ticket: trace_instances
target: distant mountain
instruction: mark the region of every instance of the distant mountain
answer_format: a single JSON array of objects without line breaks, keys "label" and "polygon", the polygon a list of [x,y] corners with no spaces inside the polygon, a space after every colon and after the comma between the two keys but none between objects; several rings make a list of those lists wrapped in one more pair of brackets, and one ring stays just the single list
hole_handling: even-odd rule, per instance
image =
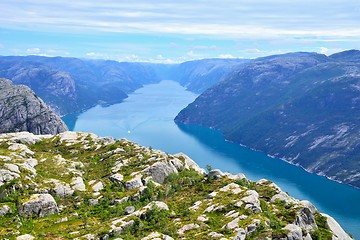
[{"label": "distant mountain", "polygon": [[177,81],[184,86],[189,90],[197,93],[201,93],[221,80],[227,73],[231,72],[234,67],[241,65],[249,61],[245,59],[205,59],[201,60],[191,61],[185,62],[175,66],[171,72],[172,74],[172,79]]},{"label": "distant mountain", "polygon": [[8,57],[0,57],[0,76],[11,80],[16,84],[23,84],[28,86],[58,113],[62,115],[78,112],[98,104],[111,104],[121,102],[130,93],[146,84],[153,83],[168,79],[177,81],[191,91],[197,92],[201,92],[216,83],[228,72],[235,66],[244,62],[247,60],[231,59],[211,59],[189,62],[181,64],[170,64],[131,63],[100,60],[90,60],[73,58],[55,57],[28,56],[24,57],[20,56],[10,56]]},{"label": "distant mountain", "polygon": [[36,134],[55,134],[63,132],[68,129],[62,120],[40,99],[36,96],[32,90],[25,86],[13,85],[11,81],[4,79],[0,79],[0,133],[27,131]]},{"label": "distant mountain", "polygon": [[307,170],[356,187],[360,187],[360,90],[360,62],[356,60],[360,55],[358,51],[352,50],[327,57],[316,53],[295,53],[259,58],[237,68],[225,79],[202,94],[191,104],[179,113],[174,121],[190,124],[194,124],[206,126],[220,130],[227,139],[265,152],[269,154],[283,159],[293,164],[301,166]]},{"label": "distant mountain", "polygon": [[121,63],[113,61],[97,61],[57,57],[52,58],[35,56],[29,56],[25,57],[0,57],[0,76],[10,79],[17,84],[23,84],[30,87],[54,109],[61,114],[71,113],[80,111],[98,104],[106,103],[106,104],[119,102],[127,97],[127,93],[131,92],[140,87],[144,84],[156,82],[158,80],[152,68],[138,63]]}]

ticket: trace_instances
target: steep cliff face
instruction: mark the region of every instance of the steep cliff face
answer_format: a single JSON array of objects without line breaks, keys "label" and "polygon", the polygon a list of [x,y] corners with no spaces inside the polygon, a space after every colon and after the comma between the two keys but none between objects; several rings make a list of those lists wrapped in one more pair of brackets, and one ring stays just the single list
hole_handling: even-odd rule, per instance
[{"label": "steep cliff face", "polygon": [[237,69],[224,80],[206,91],[191,104],[179,113],[175,120],[179,122],[202,125],[220,130],[228,139],[262,151],[303,167],[307,170],[356,187],[360,187],[360,177],[358,173],[360,169],[359,154],[360,145],[359,108],[360,65],[358,61],[359,51],[348,51],[328,57],[319,54],[309,53],[295,53],[268,57],[255,60]]},{"label": "steep cliff face", "polygon": [[249,181],[243,174],[235,175],[212,169],[208,174],[186,155],[181,153],[172,155],[147,147],[143,147],[124,139],[115,140],[110,137],[101,137],[88,133],[66,132],[54,136],[48,135],[34,135],[24,132],[16,133],[0,134],[0,236],[4,238],[33,239],[140,239],[144,240],[157,239],[231,239],[242,240],[246,239],[303,240],[319,239],[334,240],[350,240],[350,238],[335,220],[326,214],[322,214],[308,201],[295,199],[279,188],[276,184],[264,179],[254,182]]},{"label": "steep cliff face", "polygon": [[149,65],[138,63],[120,63],[115,61],[93,60],[88,60],[73,58],[29,56],[24,57],[14,56],[0,57],[0,76],[11,80],[17,84],[23,84],[29,87],[59,114],[64,115],[70,113],[74,113],[89,108],[98,104],[110,104],[120,102],[127,97],[127,94],[141,87],[145,84],[151,83],[159,81],[154,71]]},{"label": "steep cliff face", "polygon": [[176,65],[172,68],[171,74],[171,78],[177,81],[184,86],[189,90],[197,93],[201,93],[218,82],[226,76],[230,72],[236,67],[240,66],[250,60],[244,59],[204,59],[202,60],[190,61],[186,62]]},{"label": "steep cliff face", "polygon": [[36,134],[55,134],[66,131],[67,127],[63,122],[40,98],[36,96],[34,92],[25,86],[21,86],[13,85],[11,81],[4,79],[0,79],[0,132],[14,132],[27,131]]}]

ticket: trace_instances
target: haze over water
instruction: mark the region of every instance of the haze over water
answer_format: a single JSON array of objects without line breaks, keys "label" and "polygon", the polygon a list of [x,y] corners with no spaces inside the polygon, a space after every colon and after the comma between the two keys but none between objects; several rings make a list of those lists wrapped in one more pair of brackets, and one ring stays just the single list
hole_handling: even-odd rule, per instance
[{"label": "haze over water", "polygon": [[331,181],[323,177],[308,173],[298,167],[293,166],[278,159],[270,158],[266,154],[242,147],[237,144],[225,141],[221,134],[217,131],[202,127],[189,125],[175,124],[173,120],[177,113],[198,96],[186,90],[177,83],[172,81],[163,81],[157,84],[148,85],[136,91],[121,103],[105,107],[97,106],[77,115],[70,115],[63,117],[70,129],[75,131],[92,132],[101,136],[112,136],[116,138],[123,138],[170,153],[184,152],[204,168],[208,165],[233,173],[243,172],[249,179],[255,181],[264,178],[272,181],[296,198],[309,200],[322,212],[329,214],[337,220],[346,231],[352,233],[355,239],[360,239],[360,190],[355,189],[348,186]]}]

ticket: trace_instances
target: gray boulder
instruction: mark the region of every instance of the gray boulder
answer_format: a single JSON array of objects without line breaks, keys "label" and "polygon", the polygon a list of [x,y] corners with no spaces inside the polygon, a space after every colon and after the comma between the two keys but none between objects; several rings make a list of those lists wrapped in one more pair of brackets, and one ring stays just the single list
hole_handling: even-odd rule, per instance
[{"label": "gray boulder", "polygon": [[154,201],[150,203],[143,208],[148,209],[152,209],[150,210],[157,208],[155,209],[161,210],[168,211],[169,209],[168,205],[166,203],[159,201]]},{"label": "gray boulder", "polygon": [[124,183],[124,187],[128,190],[131,190],[137,188],[143,187],[143,184],[141,178],[142,176],[141,175],[137,175],[137,176],[130,180]]},{"label": "gray boulder", "polygon": [[25,235],[21,235],[17,237],[16,236],[16,240],[31,240],[35,239],[35,237],[29,234],[23,234]]},{"label": "gray boulder", "polygon": [[313,215],[310,209],[306,207],[303,208],[302,207],[296,215],[296,218],[294,224],[305,230],[309,232],[310,231],[316,228],[318,228],[317,227],[314,216]]},{"label": "gray boulder", "polygon": [[0,206],[0,216],[3,216],[10,212],[11,212],[11,210],[9,206],[7,205],[2,205],[4,206]]},{"label": "gray boulder", "polygon": [[128,215],[134,212],[135,211],[135,207],[133,206],[127,206],[124,210],[125,215]]},{"label": "gray boulder", "polygon": [[209,179],[219,179],[224,176],[224,174],[221,170],[217,169],[213,169],[212,171],[211,169],[207,175]]},{"label": "gray boulder", "polygon": [[122,182],[124,178],[122,174],[118,173],[114,174],[109,177],[110,180],[118,184],[118,185],[122,185]]},{"label": "gray boulder", "polygon": [[255,213],[261,212],[262,210],[260,206],[259,194],[255,191],[253,190],[249,190],[245,193],[249,196],[247,196],[241,199],[245,204],[245,209],[249,209],[253,211]]},{"label": "gray boulder", "polygon": [[39,217],[43,217],[51,215],[59,212],[59,210],[57,204],[54,199],[50,194],[33,194],[28,201],[22,203],[22,205],[19,211],[22,215],[35,215]]},{"label": "gray boulder", "polygon": [[289,231],[289,233],[287,235],[287,239],[290,240],[303,240],[302,229],[298,226],[293,224],[289,224],[282,229],[284,229]]},{"label": "gray boulder", "polygon": [[64,198],[70,196],[74,193],[74,189],[71,188],[69,184],[59,181],[54,179],[53,181],[55,185],[56,186],[52,188],[52,191],[58,196],[62,198]]},{"label": "gray boulder", "polygon": [[162,184],[164,183],[166,178],[171,174],[177,174],[178,172],[177,168],[172,164],[171,163],[167,163],[163,161],[159,162],[157,162],[152,165],[148,170],[148,174],[152,177],[155,182]]},{"label": "gray boulder", "polygon": [[5,165],[4,163],[4,168],[5,168],[10,171],[18,173],[20,173],[20,171],[18,165],[12,164],[10,164],[6,163]]},{"label": "gray boulder", "polygon": [[312,214],[316,213],[317,211],[316,207],[309,201],[307,200],[302,200],[298,202],[303,206],[306,207],[310,210]]},{"label": "gray boulder", "polygon": [[233,240],[245,240],[246,236],[246,231],[242,228],[240,228],[237,233],[237,234]]},{"label": "gray boulder", "polygon": [[20,175],[14,172],[8,170],[2,169],[0,169],[0,186],[7,182],[9,182],[13,180],[13,179],[20,178]]},{"label": "gray boulder", "polygon": [[281,191],[281,192],[275,195],[271,198],[271,202],[274,202],[278,200],[280,201],[284,201],[286,205],[295,204],[296,202],[296,201],[293,197],[289,196],[286,192]]},{"label": "gray boulder", "polygon": [[71,187],[73,190],[84,191],[86,190],[86,187],[82,178],[80,177],[74,177],[71,183]]},{"label": "gray boulder", "polygon": [[199,173],[200,174],[204,174],[206,173],[204,169],[200,168],[198,164],[188,156],[186,154],[182,153],[178,153],[173,156],[180,159],[183,159],[185,162],[185,168],[187,169],[191,169]]}]

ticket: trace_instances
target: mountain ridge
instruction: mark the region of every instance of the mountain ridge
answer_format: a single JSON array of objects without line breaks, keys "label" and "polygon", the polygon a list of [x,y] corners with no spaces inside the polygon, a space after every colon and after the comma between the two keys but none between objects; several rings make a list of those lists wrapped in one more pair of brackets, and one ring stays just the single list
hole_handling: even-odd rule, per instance
[{"label": "mountain ridge", "polygon": [[190,90],[196,92],[200,92],[216,83],[221,75],[230,71],[232,66],[246,62],[246,60],[236,59],[214,59],[193,61],[181,64],[168,65],[160,64],[128,62],[119,62],[111,60],[96,60],[60,57],[25,56],[0,56],[0,77],[8,78],[16,84],[23,84],[28,86],[59,114],[62,115],[79,112],[99,104],[109,104],[118,103],[127,98],[127,94],[132,92],[146,84],[154,83],[166,79],[172,79],[179,82]]},{"label": "mountain ridge", "polygon": [[300,165],[306,170],[355,187],[359,187],[360,182],[357,174],[360,168],[358,150],[357,137],[359,130],[356,124],[358,108],[357,99],[359,94],[356,87],[359,81],[360,65],[356,60],[358,51],[343,52],[347,60],[334,60],[332,56],[328,57],[318,54],[302,54],[303,60],[295,54],[280,55],[256,60],[244,65],[236,70],[225,79],[207,90],[192,103],[178,114],[174,121],[183,123],[207,126],[221,131],[227,139],[261,151],[296,165]]}]

